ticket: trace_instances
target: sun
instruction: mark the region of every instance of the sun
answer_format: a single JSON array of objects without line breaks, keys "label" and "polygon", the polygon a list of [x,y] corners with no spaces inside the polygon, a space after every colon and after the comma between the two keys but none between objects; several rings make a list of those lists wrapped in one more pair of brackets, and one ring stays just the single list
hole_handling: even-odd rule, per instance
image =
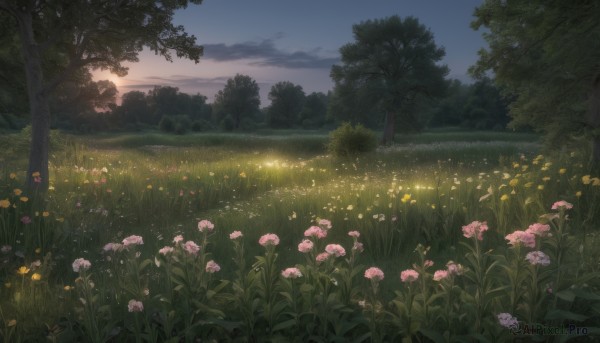
[{"label": "sun", "polygon": [[107,70],[102,71],[98,70],[96,70],[92,72],[93,79],[96,81],[101,80],[106,80],[110,81],[115,84],[117,88],[122,84],[121,79],[121,78],[116,75],[111,73]]}]

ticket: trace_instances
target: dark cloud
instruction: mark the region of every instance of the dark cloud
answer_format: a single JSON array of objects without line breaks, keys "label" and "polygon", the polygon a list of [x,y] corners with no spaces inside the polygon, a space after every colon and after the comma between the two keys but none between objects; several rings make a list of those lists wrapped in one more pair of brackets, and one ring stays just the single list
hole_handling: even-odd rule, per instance
[{"label": "dark cloud", "polygon": [[198,77],[179,75],[173,75],[169,77],[155,76],[148,76],[141,80],[129,80],[129,83],[119,87],[133,89],[139,89],[152,88],[159,85],[162,86],[166,86],[177,87],[181,89],[189,89],[194,87],[221,86],[225,85],[229,77],[218,77],[212,78]]},{"label": "dark cloud", "polygon": [[[322,49],[318,48],[308,52],[304,51],[288,52],[282,51],[275,47],[274,39],[266,39],[258,42],[250,42],[238,43],[230,45],[222,44],[204,44],[204,58],[211,59],[217,61],[230,61],[246,59],[253,60],[250,64],[261,66],[269,66],[296,69],[304,68],[317,69],[329,69],[334,64],[339,62],[339,58],[326,57],[322,57],[317,54]],[[274,38],[280,38],[280,35]]]}]

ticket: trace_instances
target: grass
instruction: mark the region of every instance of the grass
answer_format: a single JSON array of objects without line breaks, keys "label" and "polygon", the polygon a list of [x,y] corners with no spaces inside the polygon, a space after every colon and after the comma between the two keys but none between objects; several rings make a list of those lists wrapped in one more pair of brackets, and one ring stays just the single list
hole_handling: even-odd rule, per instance
[{"label": "grass", "polygon": [[[52,152],[51,190],[42,202],[24,191],[23,135],[5,136],[0,145],[5,146],[0,183],[0,197],[10,204],[4,208],[0,203],[0,245],[12,248],[2,255],[0,305],[1,333],[4,340],[27,341],[50,335],[58,340],[121,341],[144,338],[149,341],[208,339],[239,340],[270,339],[394,341],[403,337],[440,341],[439,335],[459,339],[504,341],[512,336],[495,318],[501,312],[510,312],[525,323],[542,322],[546,325],[566,325],[577,319],[578,326],[597,327],[598,294],[600,199],[600,180],[587,175],[580,153],[550,158],[539,155],[536,137],[530,134],[437,132],[410,137],[411,144],[401,144],[353,159],[338,159],[324,155],[325,133],[267,132],[261,135],[208,133],[180,136],[151,133],[64,137]],[[554,236],[537,239],[537,248],[550,254],[552,263],[547,269],[531,268],[523,262],[526,250],[508,247],[503,236],[539,221],[549,224]],[[307,255],[296,251],[306,229],[324,218],[334,223],[325,240],[312,239],[319,250]],[[449,259],[464,265],[464,275],[452,277],[452,283],[433,284],[433,270],[444,270]],[[490,229],[482,242],[464,237],[461,227],[474,221],[486,221]],[[331,258],[319,265],[313,258],[328,244],[341,244],[346,250],[345,258]],[[140,235],[145,243],[120,252],[104,251],[105,243],[117,243],[131,235]],[[567,200],[575,207],[556,218],[541,218],[556,200]],[[193,256],[171,241],[178,234],[200,246],[200,252]],[[386,276],[382,281],[365,280],[362,273],[371,265],[382,269]],[[281,244],[265,249],[256,242],[266,233],[277,233]],[[412,268],[421,275],[418,284],[400,282],[400,272]],[[280,278],[282,268],[297,266],[305,276],[296,280]],[[78,257],[91,261],[92,269],[74,273],[71,263]],[[197,223],[206,218],[216,225],[213,233],[198,232]],[[127,302],[143,299],[144,313],[128,313]],[[208,260],[216,261],[222,269],[214,276],[203,269]],[[174,247],[173,258],[156,253],[165,246]],[[240,241],[232,241],[228,235],[236,229],[244,233]],[[357,242],[365,244],[363,254],[351,249]],[[21,265],[32,269],[23,275],[16,272]],[[358,241],[346,232],[360,231]],[[42,276],[40,281],[31,280],[34,271]],[[556,296],[545,292],[549,284]]]}]

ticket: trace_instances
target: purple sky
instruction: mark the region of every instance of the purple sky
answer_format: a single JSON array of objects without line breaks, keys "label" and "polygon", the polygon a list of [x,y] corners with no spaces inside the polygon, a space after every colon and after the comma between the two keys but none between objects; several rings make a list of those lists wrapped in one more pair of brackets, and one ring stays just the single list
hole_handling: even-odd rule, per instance
[{"label": "purple sky", "polygon": [[106,72],[95,72],[96,79],[109,79],[117,84],[121,95],[132,90],[147,91],[157,84],[178,87],[180,91],[192,94],[200,93],[208,97],[209,102],[213,101],[215,93],[223,87],[227,79],[238,73],[249,75],[255,79],[260,87],[262,106],[268,106],[267,94],[274,83],[281,81],[289,81],[301,85],[306,93],[317,91],[326,92],[334,87],[329,75],[331,65],[339,61],[339,47],[353,41],[352,25],[370,19],[377,19],[395,15],[402,17],[412,15],[433,32],[436,43],[446,48],[446,56],[442,63],[447,64],[450,69],[449,77],[469,82],[466,69],[477,60],[477,50],[486,45],[480,33],[469,28],[474,8],[483,0],[331,0],[321,1],[311,0],[301,1],[279,0],[205,0],[201,6],[192,5],[176,14],[174,22],[184,26],[187,32],[197,37],[197,43],[204,46],[204,54],[199,64],[175,58],[173,64],[147,51],[140,53],[140,62],[129,65],[129,75],[119,78]]}]

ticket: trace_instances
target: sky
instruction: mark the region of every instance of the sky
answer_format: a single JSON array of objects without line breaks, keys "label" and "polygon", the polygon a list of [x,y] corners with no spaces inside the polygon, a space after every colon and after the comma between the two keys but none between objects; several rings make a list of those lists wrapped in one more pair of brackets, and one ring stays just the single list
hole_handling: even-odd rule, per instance
[{"label": "sky", "polygon": [[205,0],[201,5],[193,5],[176,13],[174,20],[175,25],[183,25],[188,33],[197,37],[197,44],[204,46],[204,54],[198,65],[192,61],[174,58],[172,63],[150,51],[144,50],[139,56],[139,62],[126,64],[129,68],[128,76],[120,78],[105,71],[94,71],[95,80],[109,79],[117,85],[120,95],[133,90],[147,91],[157,85],[178,87],[181,92],[205,95],[211,103],[216,93],[223,88],[227,80],[238,73],[251,76],[260,86],[261,106],[269,105],[268,94],[272,85],[281,81],[289,81],[302,86],[306,94],[313,92],[326,92],[334,87],[329,74],[332,65],[339,63],[339,48],[345,44],[353,41],[352,25],[371,19],[379,19],[395,15],[402,17],[413,16],[433,32],[436,45],[445,47],[446,55],[440,64],[446,64],[450,70],[448,77],[470,82],[467,70],[477,59],[477,51],[486,45],[480,32],[470,29],[473,11],[483,0],[307,0],[301,1],[279,0]]}]

